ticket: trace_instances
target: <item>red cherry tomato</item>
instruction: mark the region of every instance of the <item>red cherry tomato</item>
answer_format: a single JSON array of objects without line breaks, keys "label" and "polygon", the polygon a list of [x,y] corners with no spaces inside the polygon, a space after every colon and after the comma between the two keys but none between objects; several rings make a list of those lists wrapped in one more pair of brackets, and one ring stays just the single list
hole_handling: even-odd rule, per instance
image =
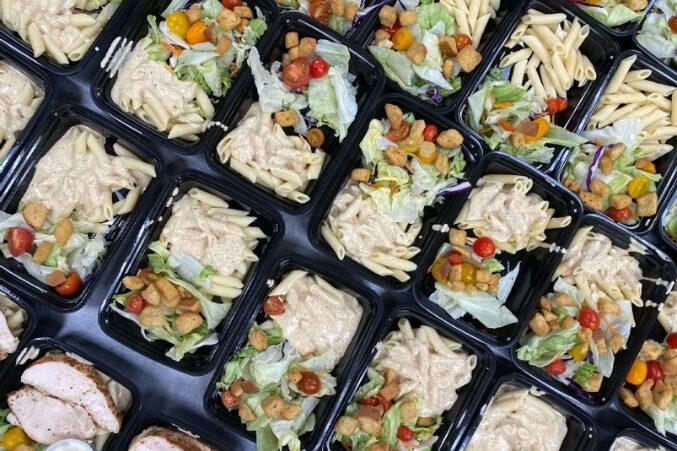
[{"label": "red cherry tomato", "polygon": [[27,229],[19,227],[14,227],[9,229],[7,236],[8,247],[10,254],[14,257],[18,257],[28,251],[34,240],[33,233]]},{"label": "red cherry tomato", "polygon": [[429,124],[424,128],[423,135],[425,141],[434,142],[439,134],[438,129],[435,125],[431,124]]},{"label": "red cherry tomato", "polygon": [[609,217],[613,220],[617,222],[622,222],[626,221],[632,217],[632,212],[630,208],[626,207],[621,209],[618,209],[611,207],[606,212]]},{"label": "red cherry tomato", "polygon": [[362,404],[368,406],[375,407],[379,405],[380,401],[378,397],[375,396],[363,399]]},{"label": "red cherry tomato", "polygon": [[666,339],[666,343],[667,343],[669,347],[674,349],[677,348],[677,332],[672,332],[674,333],[669,334],[667,338]]},{"label": "red cherry tomato", "polygon": [[453,252],[448,253],[446,257],[448,261],[451,265],[458,265],[463,263],[463,256],[460,252],[456,251],[451,251]]},{"label": "red cherry tomato", "polygon": [[310,15],[318,21],[326,25],[331,14],[331,8],[330,3],[326,0],[311,0],[309,9]]},{"label": "red cherry tomato", "polygon": [[242,0],[222,0],[222,3],[224,7],[231,10],[238,6],[242,6],[243,4]]},{"label": "red cherry tomato", "polygon": [[392,40],[393,35],[401,28],[401,25],[397,20],[393,25],[392,27],[388,27],[382,26],[381,29],[385,31],[389,34],[389,35]]},{"label": "red cherry tomato", "polygon": [[310,74],[310,68],[306,59],[304,58],[297,58],[285,67],[283,68],[282,75],[282,81],[292,89],[299,89],[304,87],[309,83],[311,75]]},{"label": "red cherry tomato", "polygon": [[565,372],[566,370],[566,366],[563,360],[559,359],[557,359],[546,366],[545,369],[548,374],[555,376],[559,375]]},{"label": "red cherry tomato", "polygon": [[655,360],[646,361],[647,365],[647,379],[651,379],[655,381],[664,380],[664,376],[665,377],[659,362]]},{"label": "red cherry tomato", "polygon": [[313,78],[320,78],[327,74],[330,66],[323,58],[317,58],[311,62],[310,68],[311,74]]},{"label": "red cherry tomato", "polygon": [[409,124],[405,121],[403,121],[399,129],[390,128],[387,133],[387,137],[391,140],[395,142],[401,141],[407,137],[409,133],[409,128],[410,130]]},{"label": "red cherry tomato", "polygon": [[239,403],[240,397],[233,394],[231,390],[225,390],[221,395],[221,400],[224,406],[229,409],[236,407]]},{"label": "red cherry tomato", "polygon": [[128,297],[126,303],[126,307],[129,312],[133,313],[138,314],[142,312],[146,305],[146,301],[141,294],[133,294]]},{"label": "red cherry tomato", "polygon": [[565,110],[568,106],[567,99],[561,98],[550,98],[546,99],[547,107],[547,112],[551,115],[558,113]]},{"label": "red cherry tomato", "polygon": [[302,371],[302,376],[301,380],[297,383],[299,390],[305,394],[311,395],[316,394],[320,391],[321,387],[321,382],[318,376],[314,372],[310,371]]},{"label": "red cherry tomato", "polygon": [[414,432],[406,426],[405,425],[401,425],[398,429],[397,434],[397,438],[402,441],[407,442],[411,441],[414,437]]},{"label": "red cherry tomato", "polygon": [[473,249],[475,253],[479,256],[483,258],[488,258],[494,255],[496,248],[494,242],[488,237],[479,237],[473,244]]},{"label": "red cherry tomato", "polygon": [[69,275],[64,282],[56,287],[56,291],[63,296],[70,296],[74,295],[79,291],[82,284],[81,278],[78,274],[74,272]]},{"label": "red cherry tomato", "polygon": [[284,299],[280,296],[271,296],[264,302],[263,309],[266,314],[270,316],[277,316],[282,315],[285,311],[285,306]]},{"label": "red cherry tomato", "polygon": [[454,36],[455,41],[457,49],[457,52],[459,52],[465,47],[469,45],[472,45],[472,38],[466,34],[459,33]]},{"label": "red cherry tomato", "polygon": [[674,15],[669,19],[668,24],[669,27],[673,33],[677,33],[677,15]]},{"label": "red cherry tomato", "polygon": [[596,330],[600,324],[600,320],[599,316],[597,312],[591,308],[587,307],[583,307],[579,312],[578,317],[579,322],[582,326],[592,330]]}]

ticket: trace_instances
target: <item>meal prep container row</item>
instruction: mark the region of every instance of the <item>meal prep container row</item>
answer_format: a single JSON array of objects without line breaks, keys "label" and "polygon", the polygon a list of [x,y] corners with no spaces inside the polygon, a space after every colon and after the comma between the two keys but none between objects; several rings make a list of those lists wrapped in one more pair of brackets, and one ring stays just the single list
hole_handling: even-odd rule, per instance
[{"label": "meal prep container row", "polygon": [[[483,410],[503,383],[540,389],[549,402],[568,417],[568,432],[562,450],[607,450],[616,436],[625,435],[647,444],[676,449],[677,437],[660,437],[644,413],[624,407],[617,394],[626,372],[646,337],[660,338],[656,308],[635,309],[637,323],[626,350],[618,354],[614,373],[596,396],[585,397],[515,358],[518,341],[541,296],[551,290],[551,276],[564,254],[543,248],[505,259],[511,266],[522,261],[521,274],[507,303],[520,323],[492,331],[467,318],[454,320],[428,299],[432,286],[427,271],[446,235],[431,226],[452,223],[469,193],[457,193],[425,211],[421,233],[415,244],[422,248],[412,280],[402,283],[372,273],[349,258],[339,261],[318,230],[339,191],[361,159],[359,144],[372,118],[384,118],[383,105],[393,103],[442,129],[457,127],[466,138],[462,148],[467,162],[465,178],[474,184],[484,173],[506,173],[526,175],[534,180],[532,191],[549,201],[557,215],[572,215],[572,225],[564,229],[547,231],[547,242],[566,249],[579,225],[591,225],[623,248],[632,241],[646,247],[646,254],[637,256],[646,276],[669,281],[677,279],[677,271],[670,259],[677,259],[677,246],[661,235],[661,221],[648,219],[641,230],[617,225],[601,215],[584,209],[577,197],[558,182],[569,151],[560,152],[552,165],[538,169],[500,152],[489,152],[477,135],[462,124],[462,106],[504,54],[502,46],[528,7],[578,16],[593,29],[584,49],[598,69],[598,80],[571,93],[575,104],[562,119],[570,130],[581,131],[630,39],[626,34],[611,36],[573,5],[549,0],[503,2],[496,21],[491,23],[480,47],[485,59],[477,70],[464,76],[462,90],[436,106],[402,93],[390,83],[366,49],[378,24],[377,11],[365,17],[346,39],[298,13],[283,12],[270,0],[251,1],[269,18],[269,30],[258,45],[264,64],[280,56],[285,31],[298,31],[308,36],[342,41],[351,48],[351,72],[357,76],[359,113],[343,144],[329,138],[326,147],[328,158],[319,179],[309,186],[310,202],[297,206],[252,183],[220,163],[214,147],[226,133],[219,125],[209,128],[196,143],[168,140],[166,135],[119,109],[109,98],[114,80],[98,66],[116,36],[136,41],[146,34],[146,14],[159,14],[170,1],[124,2],[82,61],[64,68],[44,57],[34,59],[30,48],[14,34],[0,25],[0,56],[29,74],[45,91],[45,100],[0,167],[0,210],[15,211],[40,158],[72,125],[85,124],[105,135],[107,147],[118,141],[158,170],[133,212],[117,221],[109,236],[108,252],[78,297],[66,300],[30,278],[19,265],[0,257],[0,290],[27,311],[29,319],[19,350],[0,364],[0,408],[6,406],[6,393],[19,387],[21,353],[34,346],[42,353],[54,349],[75,352],[132,391],[133,403],[125,415],[122,431],[111,438],[106,448],[125,450],[133,438],[149,425],[176,426],[192,432],[219,449],[238,450],[255,449],[254,436],[219,402],[216,384],[228,359],[244,344],[251,323],[262,320],[261,305],[272,285],[290,270],[303,269],[356,296],[364,310],[358,331],[334,373],[337,377],[337,395],[323,398],[315,412],[318,421],[313,431],[301,437],[304,449],[339,449],[331,440],[333,426],[362,382],[379,343],[402,317],[410,320],[413,326],[430,325],[479,358],[470,383],[459,390],[459,399],[444,416],[436,449],[464,449],[481,419]],[[249,270],[243,292],[218,330],[219,343],[190,354],[180,364],[165,357],[166,345],[143,341],[136,326],[108,309],[113,294],[122,291],[121,277],[143,266],[148,244],[157,238],[172,209],[170,202],[195,186],[224,198],[239,208],[250,209],[267,236],[254,251],[261,260]],[[257,96],[249,69],[246,65],[228,93],[217,105],[215,119],[232,130]],[[662,303],[667,293],[665,286],[646,280],[643,298]],[[661,204],[658,217],[668,211],[674,179],[668,176],[659,188]],[[657,68],[647,57],[639,56],[637,67],[651,67],[657,80],[675,82],[674,74]],[[669,173],[674,167],[674,155],[657,166]]]}]

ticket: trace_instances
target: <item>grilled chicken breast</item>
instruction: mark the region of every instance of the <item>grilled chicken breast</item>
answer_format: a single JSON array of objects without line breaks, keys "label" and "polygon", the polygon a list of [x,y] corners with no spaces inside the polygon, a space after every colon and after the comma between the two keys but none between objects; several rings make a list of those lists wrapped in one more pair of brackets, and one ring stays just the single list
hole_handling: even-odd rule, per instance
[{"label": "grilled chicken breast", "polygon": [[7,400],[9,408],[11,412],[7,418],[10,423],[21,427],[28,436],[36,442],[48,445],[66,438],[73,438],[81,440],[94,439],[96,432],[96,425],[85,409],[46,395],[30,387],[24,387],[8,395]]},{"label": "grilled chicken breast", "polygon": [[16,337],[14,337],[10,329],[6,319],[4,315],[0,311],[0,361],[7,357],[7,355],[12,353],[16,351],[19,341]]},{"label": "grilled chicken breast", "polygon": [[115,405],[113,399],[104,382],[93,366],[89,365],[64,354],[46,355],[34,363],[23,372],[21,379],[22,383],[33,386],[44,393],[84,408],[98,426],[112,433],[117,433],[120,429],[122,416]]},{"label": "grilled chicken breast", "polygon": [[129,447],[129,451],[214,451],[214,449],[198,440],[184,433],[162,427],[152,426],[145,430],[134,439]]}]

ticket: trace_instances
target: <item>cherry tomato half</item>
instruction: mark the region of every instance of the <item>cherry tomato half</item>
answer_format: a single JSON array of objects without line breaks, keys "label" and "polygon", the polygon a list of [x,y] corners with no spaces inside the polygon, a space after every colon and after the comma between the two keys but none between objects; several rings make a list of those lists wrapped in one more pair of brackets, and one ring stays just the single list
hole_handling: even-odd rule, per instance
[{"label": "cherry tomato half", "polygon": [[266,314],[270,316],[278,316],[284,313],[285,309],[285,305],[284,300],[281,296],[271,296],[264,302],[263,309]]},{"label": "cherry tomato half", "polygon": [[568,103],[567,99],[561,98],[550,98],[546,99],[547,107],[547,112],[551,115],[564,111],[568,107]]},{"label": "cherry tomato half", "polygon": [[406,426],[404,425],[400,425],[397,431],[397,438],[402,441],[407,442],[411,441],[414,437],[414,432]]},{"label": "cherry tomato half", "polygon": [[231,10],[238,6],[242,6],[243,4],[242,0],[222,0],[222,3],[224,7]]},{"label": "cherry tomato half", "polygon": [[319,148],[324,144],[325,140],[325,134],[321,129],[317,128],[310,128],[307,133],[306,138],[310,146],[314,148]]},{"label": "cherry tomato half", "polygon": [[641,360],[636,359],[633,364],[626,376],[626,382],[638,386],[643,383],[647,376],[647,363]]},{"label": "cherry tomato half", "polygon": [[207,42],[208,40],[206,33],[207,26],[205,22],[201,21],[197,21],[190,26],[187,31],[185,36],[185,40],[191,45]]},{"label": "cherry tomato half", "polygon": [[409,129],[410,129],[409,125],[406,121],[402,121],[402,123],[399,129],[390,128],[387,133],[387,137],[391,140],[395,142],[401,141],[407,137],[409,133]]},{"label": "cherry tomato half", "polygon": [[674,15],[669,19],[668,24],[669,27],[673,33],[677,33],[677,15]]},{"label": "cherry tomato half", "polygon": [[479,237],[473,244],[473,249],[475,253],[479,256],[483,258],[488,258],[494,255],[496,248],[494,242],[488,237]]},{"label": "cherry tomato half", "polygon": [[239,403],[240,397],[233,394],[231,390],[227,390],[221,393],[221,399],[222,403],[226,408],[230,409],[236,407]]},{"label": "cherry tomato half", "polygon": [[5,433],[0,441],[0,445],[5,449],[12,451],[16,449],[21,445],[28,447],[31,445],[32,441],[22,429],[17,426],[12,427]]},{"label": "cherry tomato half", "polygon": [[58,293],[63,296],[72,296],[76,294],[80,289],[82,282],[80,276],[75,272],[74,272],[67,276],[66,280],[55,288]]},{"label": "cherry tomato half", "polygon": [[424,128],[423,135],[424,141],[435,142],[436,139],[439,133],[438,129],[435,125],[431,124],[429,124]]},{"label": "cherry tomato half", "polygon": [[311,74],[313,78],[320,78],[327,74],[330,66],[323,58],[317,58],[311,62],[310,68]]},{"label": "cherry tomato half", "polygon": [[128,297],[126,303],[126,307],[129,312],[133,313],[138,314],[142,312],[146,305],[146,301],[141,294],[133,294]]},{"label": "cherry tomato half", "polygon": [[626,207],[621,209],[618,209],[611,207],[606,212],[609,217],[613,220],[617,222],[622,222],[626,221],[632,217],[632,212],[630,208]]},{"label": "cherry tomato half", "polygon": [[677,332],[673,332],[667,336],[666,341],[669,347],[674,349],[677,348]]},{"label": "cherry tomato half", "polygon": [[655,360],[646,361],[647,365],[647,373],[646,378],[654,380],[654,382],[660,380],[664,380],[665,376],[659,362]]},{"label": "cherry tomato half", "polygon": [[330,3],[326,0],[311,0],[309,9],[310,15],[318,21],[326,25],[331,14],[331,8]]},{"label": "cherry tomato half", "polygon": [[566,371],[566,366],[564,361],[560,359],[557,359],[546,366],[545,369],[548,374],[555,376],[562,374]]},{"label": "cherry tomato half", "polygon": [[282,75],[282,81],[288,86],[293,89],[299,89],[304,87],[309,83],[311,75],[310,74],[310,68],[306,59],[304,58],[297,58],[285,67],[283,68]]},{"label": "cherry tomato half", "polygon": [[383,26],[380,28],[388,33],[390,38],[392,39],[393,35],[401,28],[401,25],[397,20],[393,25],[392,27],[387,27]]},{"label": "cherry tomato half", "polygon": [[33,233],[27,229],[19,227],[14,227],[9,229],[7,237],[8,246],[10,254],[14,257],[18,257],[28,251],[34,240]]},{"label": "cherry tomato half", "polygon": [[596,330],[600,324],[600,320],[599,316],[597,312],[591,308],[587,307],[584,307],[580,309],[578,316],[578,320],[581,326],[588,328],[592,330]]},{"label": "cherry tomato half", "polygon": [[446,257],[448,261],[451,265],[455,265],[462,264],[463,262],[463,256],[460,252],[456,251],[451,251],[453,252],[448,253]]},{"label": "cherry tomato half", "polygon": [[368,406],[375,407],[379,405],[380,401],[378,397],[375,396],[363,399],[362,404]]},{"label": "cherry tomato half", "polygon": [[311,395],[316,394],[320,391],[321,387],[321,382],[318,376],[314,372],[310,371],[302,371],[302,376],[301,380],[297,383],[299,390],[305,394]]},{"label": "cherry tomato half", "polygon": [[469,45],[472,45],[473,42],[471,37],[466,34],[459,33],[454,36],[454,37],[457,49],[457,52],[459,52],[465,47]]}]

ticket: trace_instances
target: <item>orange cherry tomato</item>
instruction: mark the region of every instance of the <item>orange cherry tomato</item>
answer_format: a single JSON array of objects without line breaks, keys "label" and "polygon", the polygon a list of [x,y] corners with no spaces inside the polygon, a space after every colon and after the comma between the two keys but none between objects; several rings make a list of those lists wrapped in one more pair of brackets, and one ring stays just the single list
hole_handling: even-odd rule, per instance
[{"label": "orange cherry tomato", "polygon": [[63,296],[70,296],[74,295],[79,291],[82,284],[81,278],[78,274],[74,272],[69,275],[64,282],[59,285],[55,288],[58,293]]},{"label": "orange cherry tomato", "polygon": [[673,33],[677,33],[677,15],[673,16],[669,19],[668,24],[669,27]]},{"label": "orange cherry tomato", "polygon": [[457,49],[457,52],[459,52],[465,47],[469,45],[472,45],[473,42],[471,37],[466,34],[459,33],[454,36],[454,37]]},{"label": "orange cherry tomato", "polygon": [[626,382],[638,386],[643,383],[647,376],[647,363],[641,360],[636,359],[633,364],[630,370],[626,376]]},{"label": "orange cherry tomato", "polygon": [[194,45],[199,43],[203,43],[208,41],[206,34],[207,25],[202,21],[198,21],[191,25],[186,34],[186,40],[190,45]]}]

